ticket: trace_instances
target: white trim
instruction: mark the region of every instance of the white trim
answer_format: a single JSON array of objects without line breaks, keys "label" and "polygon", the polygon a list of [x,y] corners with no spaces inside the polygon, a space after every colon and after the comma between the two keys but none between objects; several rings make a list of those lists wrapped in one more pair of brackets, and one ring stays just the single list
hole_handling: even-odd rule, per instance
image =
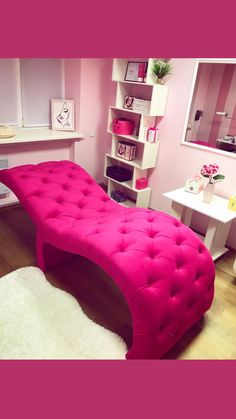
[{"label": "white trim", "polygon": [[236,158],[236,153],[234,153],[226,151],[211,147],[204,146],[199,144],[194,144],[190,142],[185,141],[180,144],[186,146],[187,146],[195,148],[209,152],[224,155],[228,157],[235,158]]},{"label": "white trim", "polygon": [[184,126],[181,143],[185,145],[186,145],[187,142],[185,140],[188,122],[190,114],[190,112],[192,101],[194,91],[197,75],[198,69],[200,62],[197,60],[196,59],[193,75],[192,80],[189,97],[188,102],[185,119]]},{"label": "white trim", "polygon": [[51,124],[25,124],[24,127],[22,125],[23,130],[25,127],[26,129],[29,128],[38,128],[43,127],[41,128],[45,127],[46,128],[51,127]]}]

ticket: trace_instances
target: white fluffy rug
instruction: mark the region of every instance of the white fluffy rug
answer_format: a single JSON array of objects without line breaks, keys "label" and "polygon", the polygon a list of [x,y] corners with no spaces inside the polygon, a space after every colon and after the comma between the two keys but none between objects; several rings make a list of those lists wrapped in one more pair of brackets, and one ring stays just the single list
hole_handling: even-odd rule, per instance
[{"label": "white fluffy rug", "polygon": [[0,279],[0,359],[125,359],[125,354],[127,350],[125,343],[120,337],[90,320],[83,312],[75,298],[63,291],[54,287],[48,282],[40,269],[34,267],[20,268]]}]

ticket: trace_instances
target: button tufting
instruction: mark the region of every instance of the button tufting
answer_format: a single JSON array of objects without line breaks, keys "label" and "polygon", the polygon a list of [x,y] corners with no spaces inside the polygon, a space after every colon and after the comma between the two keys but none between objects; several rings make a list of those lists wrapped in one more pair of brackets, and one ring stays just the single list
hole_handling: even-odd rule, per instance
[{"label": "button tufting", "polygon": [[183,244],[184,240],[181,238],[177,238],[176,241],[176,245],[179,246]]},{"label": "button tufting", "polygon": [[63,204],[65,201],[63,197],[58,197],[57,199],[56,197],[56,202],[60,204]]},{"label": "button tufting", "polygon": [[180,227],[181,225],[181,223],[176,220],[174,222],[174,226],[176,227]]},{"label": "button tufting", "polygon": [[65,184],[63,185],[62,186],[63,190],[68,190],[69,189],[69,185]]},{"label": "button tufting", "polygon": [[155,238],[159,233],[159,231],[155,231],[154,233],[154,231],[150,231],[149,233],[148,231],[148,236],[151,238]]},{"label": "button tufting", "polygon": [[47,184],[49,183],[49,179],[47,178],[42,178],[42,183]]},{"label": "button tufting", "polygon": [[88,196],[90,193],[90,191],[88,190],[83,190],[82,192],[84,196]]},{"label": "button tufting", "polygon": [[118,231],[122,234],[127,234],[128,232],[126,228],[125,227],[121,227]]},{"label": "button tufting", "polygon": [[41,197],[43,195],[43,191],[36,191],[34,194],[34,196]]},{"label": "button tufting", "polygon": [[201,271],[197,271],[199,272],[196,272],[195,279],[196,282],[202,275],[202,272]]},{"label": "button tufting", "polygon": [[80,202],[76,205],[81,209],[83,209],[85,205],[84,203]]},{"label": "button tufting", "polygon": [[176,269],[178,270],[182,268],[183,268],[184,264],[182,261],[176,261]]}]

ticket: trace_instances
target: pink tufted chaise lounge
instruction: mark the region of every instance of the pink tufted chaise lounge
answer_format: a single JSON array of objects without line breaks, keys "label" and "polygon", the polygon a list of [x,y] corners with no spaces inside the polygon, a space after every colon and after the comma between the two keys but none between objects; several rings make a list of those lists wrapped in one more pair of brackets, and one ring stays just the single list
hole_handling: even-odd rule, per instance
[{"label": "pink tufted chaise lounge", "polygon": [[17,196],[37,227],[37,255],[39,267],[43,270],[60,261],[67,252],[84,256],[97,264],[112,277],[121,290],[129,306],[133,324],[133,344],[127,354],[127,358],[160,358],[176,343],[186,330],[196,323],[211,306],[214,290],[214,267],[212,259],[206,247],[190,229],[174,218],[164,213],[140,208],[128,209],[111,200],[108,196],[82,168],[69,161],[52,162],[35,165],[26,165],[0,171],[0,181],[6,184]]}]

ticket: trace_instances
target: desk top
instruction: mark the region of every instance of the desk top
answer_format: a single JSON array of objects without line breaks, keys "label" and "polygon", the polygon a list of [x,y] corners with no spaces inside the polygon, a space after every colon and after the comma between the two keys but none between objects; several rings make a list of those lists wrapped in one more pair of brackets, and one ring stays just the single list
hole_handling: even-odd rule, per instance
[{"label": "desk top", "polygon": [[196,194],[187,192],[182,188],[162,194],[171,200],[191,209],[224,223],[231,221],[236,218],[236,212],[227,209],[228,200],[220,197],[216,195],[214,195],[212,200],[210,204],[202,202],[203,192]]}]

